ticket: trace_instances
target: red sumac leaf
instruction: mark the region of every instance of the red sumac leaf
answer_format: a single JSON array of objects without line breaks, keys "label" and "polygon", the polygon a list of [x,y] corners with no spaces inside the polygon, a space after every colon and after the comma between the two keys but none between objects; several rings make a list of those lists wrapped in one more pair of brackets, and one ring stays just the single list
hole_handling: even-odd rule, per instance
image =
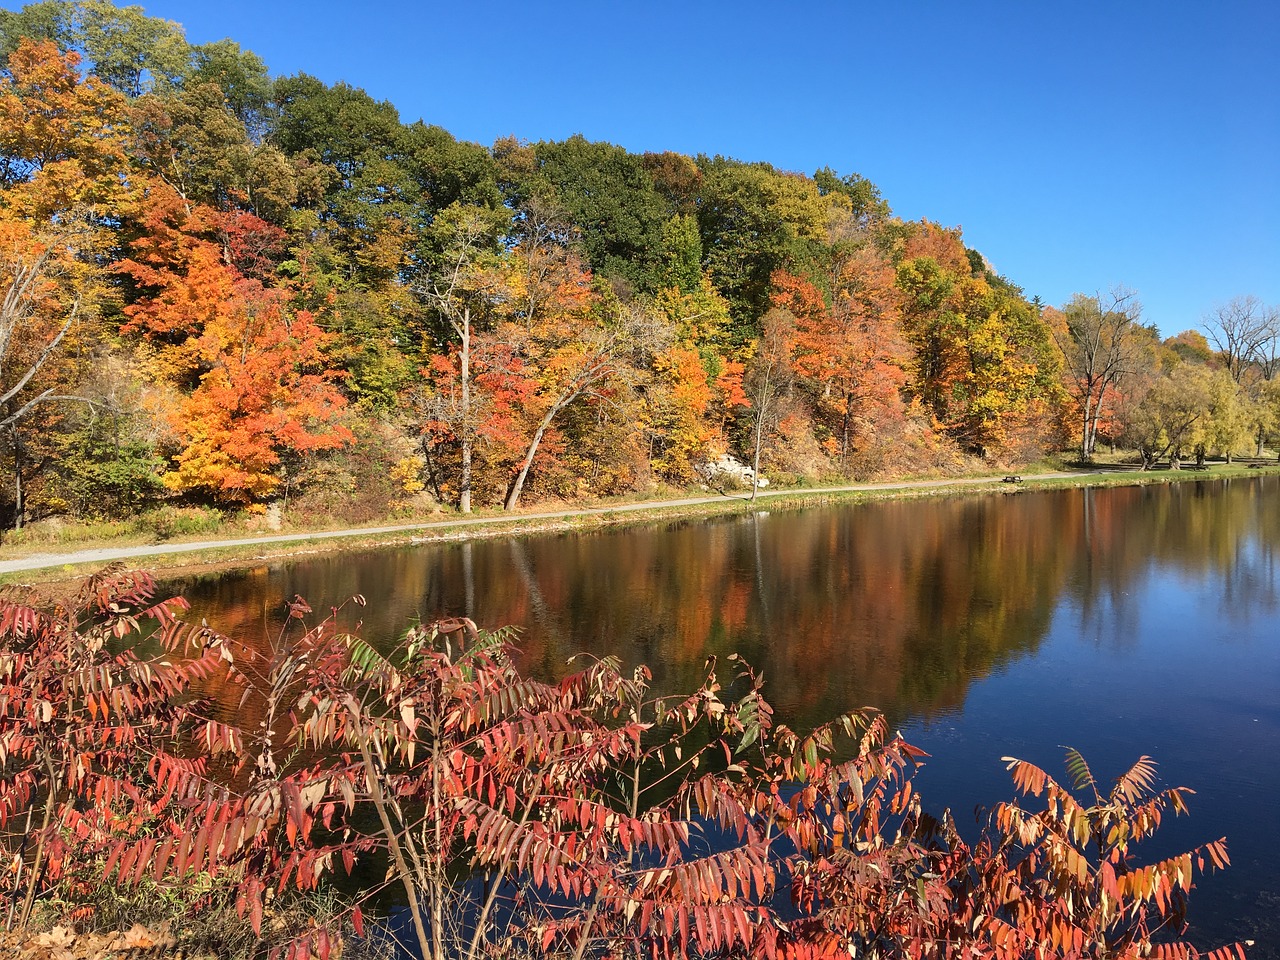
[{"label": "red sumac leaf", "polygon": [[151,854],[155,849],[158,842],[156,838],[149,838],[144,841],[138,854],[136,867],[131,882],[135,885],[139,884],[145,874],[150,861]]}]

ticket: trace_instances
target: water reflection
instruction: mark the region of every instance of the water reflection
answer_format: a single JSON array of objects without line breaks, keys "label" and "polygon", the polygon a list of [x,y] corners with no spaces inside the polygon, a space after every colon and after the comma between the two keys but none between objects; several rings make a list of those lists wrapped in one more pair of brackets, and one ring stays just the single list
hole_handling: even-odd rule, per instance
[{"label": "water reflection", "polygon": [[925,797],[962,812],[1009,796],[1008,779],[998,758],[1010,753],[1058,770],[1064,741],[1081,749],[1100,773],[1117,774],[1144,752],[1156,756],[1168,781],[1196,787],[1195,817],[1165,822],[1163,856],[1225,834],[1232,840],[1234,867],[1198,890],[1193,909],[1205,945],[1248,936],[1259,940],[1253,958],[1278,957],[1280,834],[1272,816],[1280,787],[1280,729],[1280,582],[1274,549],[1280,540],[1280,477],[1158,486],[951,498],[774,512],[592,532],[393,549],[268,565],[231,575],[169,584],[194,602],[192,614],[243,640],[263,642],[281,629],[284,598],[300,593],[319,611],[359,592],[369,605],[342,609],[348,625],[363,617],[363,636],[389,645],[413,619],[466,613],[484,625],[519,625],[526,667],[553,677],[580,650],[652,665],[660,689],[689,689],[708,655],[738,651],[764,672],[780,717],[800,726],[860,705],[877,705],[933,756],[920,778]]},{"label": "water reflection", "polygon": [[485,625],[518,625],[526,665],[548,676],[562,671],[569,656],[582,651],[651,664],[660,688],[691,686],[707,656],[738,651],[766,674],[774,701],[797,722],[813,721],[852,706],[876,705],[896,719],[933,716],[962,706],[970,683],[1040,644],[1061,601],[1068,601],[1082,637],[1122,645],[1138,636],[1143,584],[1158,570],[1220,583],[1218,616],[1239,621],[1278,609],[1274,546],[1280,523],[1276,478],[1159,486],[939,499],[777,512],[604,531],[376,551],[262,566],[239,574],[170,584],[193,600],[196,615],[245,640],[270,636],[280,629],[282,599],[300,593],[319,611],[358,593],[367,598],[367,607],[343,612],[348,621],[360,615],[366,638],[388,641],[415,619],[465,613]]}]

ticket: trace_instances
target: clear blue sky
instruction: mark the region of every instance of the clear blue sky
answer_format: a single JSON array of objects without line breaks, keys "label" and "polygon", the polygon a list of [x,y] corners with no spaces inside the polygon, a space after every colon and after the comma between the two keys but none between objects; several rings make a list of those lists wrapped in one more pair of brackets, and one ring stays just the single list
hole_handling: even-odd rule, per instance
[{"label": "clear blue sky", "polygon": [[262,56],[274,74],[308,71],[326,81],[344,80],[396,105],[406,122],[422,118],[482,144],[511,133],[525,140],[558,139],[578,132],[631,149],[718,153],[809,173],[823,165],[869,177],[900,216],[963,226],[967,242],[987,255],[998,270],[1050,304],[1118,282],[1135,289],[1165,335],[1198,325],[1208,309],[1235,295],[1251,293],[1280,306],[1280,4],[1267,0],[955,3],[948,0],[806,3],[609,2],[436,2],[337,3],[332,0],[141,0],[149,14],[182,22],[192,43],[229,37]]}]

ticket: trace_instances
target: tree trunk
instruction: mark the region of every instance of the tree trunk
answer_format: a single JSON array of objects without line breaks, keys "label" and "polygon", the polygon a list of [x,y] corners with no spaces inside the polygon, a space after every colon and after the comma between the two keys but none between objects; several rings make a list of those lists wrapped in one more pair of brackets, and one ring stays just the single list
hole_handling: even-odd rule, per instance
[{"label": "tree trunk", "polygon": [[460,332],[461,344],[460,359],[461,371],[461,421],[459,435],[461,446],[461,470],[459,500],[460,511],[464,514],[468,514],[472,511],[471,496],[472,453],[470,393],[469,371],[471,330],[469,310],[466,310]]},{"label": "tree trunk", "polygon": [[22,476],[23,468],[20,439],[16,423],[11,428],[14,462],[14,482],[15,496],[14,519],[14,529],[19,531],[23,527],[25,508]]},{"label": "tree trunk", "polygon": [[1082,423],[1081,448],[1081,461],[1087,463],[1090,458],[1090,446],[1089,442],[1090,434],[1089,428],[1091,419],[1092,400],[1091,396],[1086,399]]},{"label": "tree trunk", "polygon": [[842,470],[847,476],[848,472],[849,437],[850,429],[850,411],[852,403],[852,395],[847,394],[845,398],[842,427],[841,464]]},{"label": "tree trunk", "polygon": [[759,487],[759,476],[764,418],[764,412],[762,408],[758,413],[755,433],[752,472],[752,488],[750,500],[754,502],[757,498]]},{"label": "tree trunk", "polygon": [[510,511],[515,509],[532,463],[542,438],[554,418],[558,413],[570,400],[556,402],[540,423],[531,441],[519,472],[510,490],[504,505],[504,510]]},{"label": "tree trunk", "polygon": [[438,502],[443,502],[443,498],[433,458],[430,451],[430,445],[424,435],[421,446],[428,475],[428,481],[432,488],[435,497]]}]

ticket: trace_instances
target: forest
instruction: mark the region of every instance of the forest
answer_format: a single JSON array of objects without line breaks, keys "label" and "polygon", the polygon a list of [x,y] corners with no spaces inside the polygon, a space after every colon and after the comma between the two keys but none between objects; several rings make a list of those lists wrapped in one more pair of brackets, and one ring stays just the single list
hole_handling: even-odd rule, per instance
[{"label": "forest", "polygon": [[1131,451],[1144,468],[1273,450],[1280,430],[1280,311],[1246,294],[1230,299],[1195,329],[1163,340],[1131,290],[1093,290],[1055,307],[1028,296],[950,226],[899,219],[869,180],[825,167],[807,175],[721,156],[639,153],[576,136],[563,141],[467,143],[348,84],[272,74],[260,58],[231,40],[191,45],[179,25],[99,0],[46,0],[0,15],[0,435],[0,526],[11,529],[43,520],[102,521],[160,513],[174,518],[279,515],[358,522],[431,510],[514,509],[524,501],[579,501],[693,487],[728,453],[776,482],[939,475],[1032,463],[1060,450],[1086,462],[1103,446]]}]

